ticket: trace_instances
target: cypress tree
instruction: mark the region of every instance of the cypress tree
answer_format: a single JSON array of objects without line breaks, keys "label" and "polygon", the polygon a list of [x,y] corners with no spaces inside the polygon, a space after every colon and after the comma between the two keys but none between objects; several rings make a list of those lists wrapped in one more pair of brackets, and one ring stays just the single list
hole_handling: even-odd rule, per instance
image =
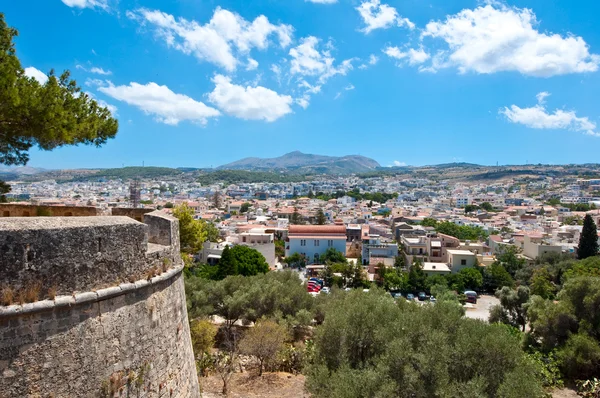
[{"label": "cypress tree", "polygon": [[593,256],[597,255],[599,250],[598,243],[597,228],[592,218],[589,214],[585,216],[584,220],[578,248],[578,259],[584,259]]}]

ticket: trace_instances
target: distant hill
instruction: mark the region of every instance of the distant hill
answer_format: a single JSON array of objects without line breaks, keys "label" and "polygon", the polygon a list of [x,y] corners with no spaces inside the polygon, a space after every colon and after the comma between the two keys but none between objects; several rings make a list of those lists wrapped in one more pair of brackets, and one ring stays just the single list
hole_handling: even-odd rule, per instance
[{"label": "distant hill", "polygon": [[259,158],[253,157],[247,158],[218,167],[217,170],[239,170],[262,171],[286,171],[298,174],[341,174],[360,173],[374,170],[381,166],[375,160],[359,155],[352,155],[340,157],[308,154],[296,151],[274,158]]},{"label": "distant hill", "polygon": [[83,176],[78,176],[72,179],[75,180],[93,180],[102,178],[107,179],[119,179],[148,178],[169,177],[183,174],[183,171],[177,169],[162,167],[154,167],[148,166],[146,167],[128,167],[108,169],[102,169]]}]

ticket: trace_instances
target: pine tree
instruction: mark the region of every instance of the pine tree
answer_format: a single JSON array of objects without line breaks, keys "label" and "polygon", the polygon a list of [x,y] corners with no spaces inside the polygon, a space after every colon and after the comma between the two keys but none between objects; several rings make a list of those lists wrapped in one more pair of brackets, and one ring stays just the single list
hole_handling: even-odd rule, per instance
[{"label": "pine tree", "polygon": [[599,250],[598,242],[598,238],[596,224],[592,218],[589,214],[585,216],[584,220],[578,248],[578,258],[583,259],[597,255]]},{"label": "pine tree", "polygon": [[[70,79],[70,73],[66,71],[59,76],[52,71],[48,74],[46,82],[42,83],[33,78],[27,77],[16,53],[14,39],[18,34],[17,30],[8,26],[2,13],[0,13],[0,164],[9,165],[26,165],[29,160],[29,150],[34,147],[44,150],[51,150],[64,146],[82,144],[100,146],[116,136],[118,129],[118,123],[107,108],[102,106],[79,88],[75,81]],[[6,200],[5,196],[10,190],[10,186],[0,180],[0,202]]]},{"label": "pine tree", "polygon": [[316,222],[318,225],[322,225],[326,224],[327,219],[322,209],[320,207],[317,212],[316,218]]}]

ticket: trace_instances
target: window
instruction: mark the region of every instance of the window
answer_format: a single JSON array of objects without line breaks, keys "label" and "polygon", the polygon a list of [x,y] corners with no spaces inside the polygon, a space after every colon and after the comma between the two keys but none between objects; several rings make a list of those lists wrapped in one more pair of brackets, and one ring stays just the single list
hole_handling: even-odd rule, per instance
[{"label": "window", "polygon": [[314,240],[314,246],[317,247],[319,246],[320,241],[318,240]]},{"label": "window", "polygon": [[300,242],[301,246],[306,246],[306,240],[301,240]]},{"label": "window", "polygon": [[328,240],[328,247],[333,247],[333,240]]},{"label": "window", "polygon": [[461,259],[461,265],[467,265],[467,260],[465,259]]}]

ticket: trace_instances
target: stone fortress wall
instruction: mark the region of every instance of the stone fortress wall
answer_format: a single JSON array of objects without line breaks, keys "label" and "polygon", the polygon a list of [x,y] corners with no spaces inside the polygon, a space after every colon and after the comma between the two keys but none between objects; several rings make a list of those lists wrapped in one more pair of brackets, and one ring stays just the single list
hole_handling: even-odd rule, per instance
[{"label": "stone fortress wall", "polygon": [[79,217],[86,216],[106,216],[110,215],[117,216],[127,216],[141,222],[145,213],[153,212],[153,209],[141,208],[131,208],[109,207],[105,208],[92,206],[70,206],[48,205],[41,205],[26,203],[0,203],[0,217],[24,217],[47,216]]},{"label": "stone fortress wall", "polygon": [[177,219],[157,211],[144,215],[144,224],[124,216],[0,218],[0,289],[14,293],[35,290],[39,293],[39,301],[24,304],[0,305],[0,398],[25,397],[199,397],[199,389],[189,331],[182,272],[183,266],[179,253],[179,228]]}]

